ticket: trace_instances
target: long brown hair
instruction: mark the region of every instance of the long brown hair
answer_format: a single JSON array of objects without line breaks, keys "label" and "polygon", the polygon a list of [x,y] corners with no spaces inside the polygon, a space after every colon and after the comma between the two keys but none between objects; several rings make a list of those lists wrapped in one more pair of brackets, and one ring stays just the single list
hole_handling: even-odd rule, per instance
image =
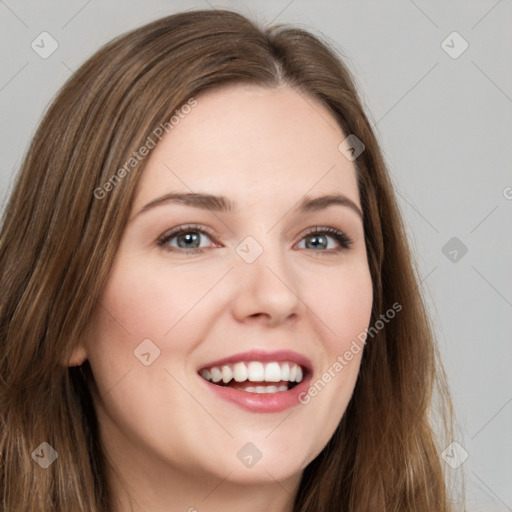
[{"label": "long brown hair", "polygon": [[[77,369],[66,366],[72,350],[86,329],[113,260],[130,209],[132,196],[148,158],[119,173],[114,185],[104,186],[162,124],[168,122],[174,112],[202,91],[229,83],[246,82],[272,87],[287,83],[301,94],[318,99],[329,108],[345,135],[354,134],[366,147],[356,162],[367,250],[374,291],[372,326],[395,303],[402,305],[402,311],[367,343],[353,396],[339,426],[324,450],[306,467],[294,507],[295,512],[328,512],[339,510],[354,512],[446,512],[451,511],[432,413],[433,392],[440,390],[436,417],[449,439],[452,432],[452,407],[390,180],[377,142],[346,66],[327,42],[307,31],[283,25],[264,29],[238,13],[225,10],[197,10],[167,16],[113,40],[86,61],[64,85],[46,113],[31,143],[3,218],[0,245],[0,421],[0,506],[4,511],[103,512],[113,508],[106,482],[107,463],[103,454],[89,386],[93,379],[87,362]],[[30,455],[45,441],[58,452],[58,461],[44,470]]]}]

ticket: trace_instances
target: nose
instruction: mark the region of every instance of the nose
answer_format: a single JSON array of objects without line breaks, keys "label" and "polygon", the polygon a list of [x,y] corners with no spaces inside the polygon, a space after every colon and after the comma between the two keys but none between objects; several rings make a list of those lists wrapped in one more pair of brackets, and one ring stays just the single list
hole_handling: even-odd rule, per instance
[{"label": "nose", "polygon": [[233,314],[239,322],[260,322],[271,327],[285,322],[291,322],[297,320],[304,305],[300,298],[298,277],[285,253],[284,249],[276,246],[271,248],[267,245],[255,260],[249,263],[241,258],[237,263],[235,275],[237,290],[233,306]]}]

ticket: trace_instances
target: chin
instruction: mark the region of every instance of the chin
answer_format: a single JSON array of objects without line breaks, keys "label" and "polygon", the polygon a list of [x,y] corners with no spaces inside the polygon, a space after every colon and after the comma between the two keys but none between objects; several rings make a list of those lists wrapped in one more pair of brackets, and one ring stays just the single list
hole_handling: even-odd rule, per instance
[{"label": "chin", "polygon": [[[263,437],[242,443],[239,436],[236,441],[232,440],[224,446],[219,448],[216,453],[211,453],[211,457],[215,459],[215,466],[208,460],[208,471],[215,474],[217,478],[224,479],[233,483],[262,485],[285,481],[294,477],[299,477],[306,466],[312,460],[319,454],[323,446],[313,447],[302,438],[293,439],[293,437],[286,436],[284,429],[282,434],[270,440]],[[267,430],[264,435],[269,435]],[[291,433],[287,429],[286,433]]]}]

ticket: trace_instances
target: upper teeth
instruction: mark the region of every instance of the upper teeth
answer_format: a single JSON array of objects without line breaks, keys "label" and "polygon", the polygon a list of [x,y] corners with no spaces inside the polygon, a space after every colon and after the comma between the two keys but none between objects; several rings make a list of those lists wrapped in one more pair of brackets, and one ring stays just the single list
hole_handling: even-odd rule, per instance
[{"label": "upper teeth", "polygon": [[300,383],[303,378],[303,371],[300,365],[290,362],[272,362],[264,363],[257,361],[241,362],[230,365],[215,366],[201,371],[201,376],[208,381],[228,383],[233,379],[237,382],[251,381],[252,382],[275,382],[286,381]]}]

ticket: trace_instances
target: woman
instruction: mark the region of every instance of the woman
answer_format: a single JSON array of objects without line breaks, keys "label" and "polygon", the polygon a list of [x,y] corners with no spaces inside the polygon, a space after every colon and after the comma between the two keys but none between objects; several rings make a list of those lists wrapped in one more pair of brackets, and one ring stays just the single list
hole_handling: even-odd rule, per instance
[{"label": "woman", "polygon": [[0,246],[1,312],[1,504],[5,511],[218,511],[451,511],[439,454],[442,449],[430,420],[433,391],[441,390],[437,419],[451,437],[451,406],[391,185],[381,154],[346,67],[326,44],[305,31],[286,27],[260,28],[234,11],[215,10],[180,13],[156,21],[116,39],[92,56],[63,87],[36,132],[4,216]]}]

